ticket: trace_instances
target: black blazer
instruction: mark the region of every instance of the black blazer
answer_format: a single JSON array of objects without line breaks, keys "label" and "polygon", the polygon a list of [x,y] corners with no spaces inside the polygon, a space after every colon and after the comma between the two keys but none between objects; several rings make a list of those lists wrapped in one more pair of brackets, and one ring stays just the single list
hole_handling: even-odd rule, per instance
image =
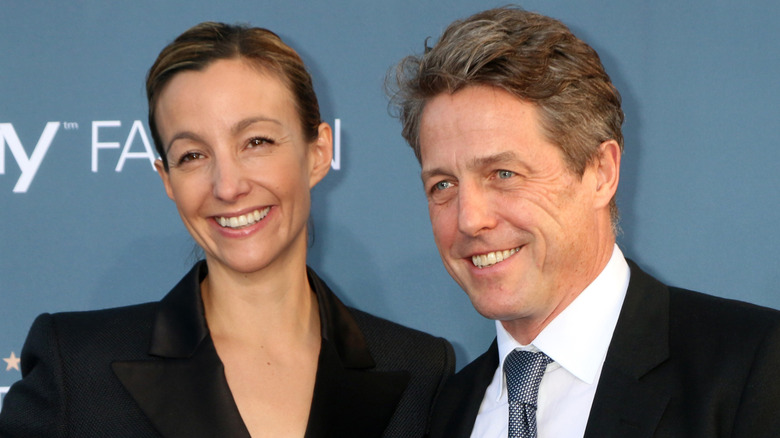
[{"label": "black blazer", "polygon": [[[627,293],[602,371],[585,432],[585,438],[700,437],[780,437],[780,312],[741,302],[719,298],[663,285],[629,261],[631,275]],[[449,379],[435,405],[430,437],[469,437],[485,392],[499,363],[497,345],[495,340],[488,351]]]},{"label": "black blazer", "polygon": [[[0,418],[0,437],[249,437],[226,382],[223,366],[216,352],[204,318],[199,284],[207,273],[205,262],[198,263],[162,301],[108,310],[41,315],[35,321],[22,351],[22,379],[13,385],[5,397]],[[323,337],[306,437],[419,437],[425,434],[431,405],[442,384],[454,368],[454,352],[448,342],[344,306],[311,269],[308,279],[318,298]]]}]

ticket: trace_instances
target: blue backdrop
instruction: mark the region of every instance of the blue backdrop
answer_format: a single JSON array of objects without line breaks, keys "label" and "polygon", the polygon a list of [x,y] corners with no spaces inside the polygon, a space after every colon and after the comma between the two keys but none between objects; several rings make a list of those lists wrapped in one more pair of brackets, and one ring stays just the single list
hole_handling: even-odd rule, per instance
[{"label": "blue backdrop", "polygon": [[[460,367],[478,355],[494,337],[493,323],[480,317],[443,268],[433,242],[416,160],[401,138],[399,122],[389,116],[381,83],[390,66],[409,53],[422,51],[425,38],[436,39],[448,22],[502,2],[442,0],[341,1],[214,1],[58,2],[0,0],[0,358],[0,388],[20,378],[16,361],[32,319],[39,313],[108,307],[160,299],[191,266],[194,246],[152,168],[143,86],[144,76],[160,49],[182,31],[202,20],[245,22],[273,29],[302,54],[314,77],[325,121],[340,121],[338,152],[332,171],[314,191],[313,212],[315,239],[309,262],[348,304],[452,340]],[[780,282],[780,202],[780,149],[775,136],[780,103],[780,2],[760,0],[738,5],[734,2],[622,1],[583,2],[546,0],[525,2],[522,6],[563,20],[598,51],[624,99],[626,148],[619,194],[623,233],[619,241],[625,253],[667,283],[780,308],[776,285]]]}]

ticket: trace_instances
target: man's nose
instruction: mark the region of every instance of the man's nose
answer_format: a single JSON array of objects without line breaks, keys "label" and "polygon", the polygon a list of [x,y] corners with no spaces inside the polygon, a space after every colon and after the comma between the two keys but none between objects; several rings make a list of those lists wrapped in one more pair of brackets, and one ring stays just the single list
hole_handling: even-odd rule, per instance
[{"label": "man's nose", "polygon": [[496,218],[489,195],[484,188],[478,184],[472,183],[460,185],[458,195],[458,225],[461,232],[469,236],[475,236],[484,230],[488,230],[496,227]]}]

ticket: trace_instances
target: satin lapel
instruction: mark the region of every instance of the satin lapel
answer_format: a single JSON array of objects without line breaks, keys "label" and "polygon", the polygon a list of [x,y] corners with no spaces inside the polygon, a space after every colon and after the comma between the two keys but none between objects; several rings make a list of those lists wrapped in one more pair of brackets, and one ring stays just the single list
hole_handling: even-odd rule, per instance
[{"label": "satin lapel", "polygon": [[470,437],[484,394],[492,379],[498,366],[498,351],[497,342],[494,340],[490,347],[486,352],[448,380],[434,407],[430,438],[466,438]]},{"label": "satin lapel", "polygon": [[249,437],[226,381],[223,368],[207,330],[200,295],[200,283],[206,275],[206,265],[202,262],[194,267],[161,302],[151,338],[150,360],[138,361],[119,361],[112,364],[114,372],[145,414],[164,437],[228,436],[233,437]]},{"label": "satin lapel", "polygon": [[162,436],[187,438],[203,436],[250,437],[244,425],[225,379],[223,367],[209,338],[207,338],[195,354],[188,359],[169,359],[150,361],[116,362],[112,365],[115,373]]},{"label": "satin lapel", "polygon": [[325,437],[381,437],[390,420],[409,381],[409,375],[405,372],[383,372],[345,368],[335,348],[327,341],[323,341],[310,415],[306,434],[306,438]]},{"label": "satin lapel", "polygon": [[322,325],[323,340],[319,360],[312,405],[306,434],[306,438],[323,437],[380,437],[389,423],[408,384],[410,377],[406,371],[378,371],[362,332],[349,311],[317,276],[312,269],[308,271],[309,281],[317,296]]},{"label": "satin lapel", "polygon": [[669,292],[667,287],[639,269],[637,265],[630,261],[631,276],[624,304],[607,355],[594,400],[585,434],[585,438],[624,437],[652,437],[671,396],[663,384],[663,377],[658,374],[653,375],[653,370],[669,358]]}]

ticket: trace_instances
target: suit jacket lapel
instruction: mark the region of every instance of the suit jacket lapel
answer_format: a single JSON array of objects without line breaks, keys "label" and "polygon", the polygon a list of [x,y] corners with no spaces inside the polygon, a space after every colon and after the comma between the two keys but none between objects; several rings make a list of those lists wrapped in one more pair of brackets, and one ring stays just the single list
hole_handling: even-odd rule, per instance
[{"label": "suit jacket lapel", "polygon": [[[150,360],[122,361],[112,364],[114,372],[159,432],[166,437],[219,436],[249,437],[225,378],[224,369],[209,335],[199,294],[200,284],[207,274],[206,264],[202,262],[195,266],[161,302],[151,339]],[[375,364],[362,333],[349,311],[317,276],[309,269],[309,281],[318,298],[323,338],[306,437],[343,436],[381,436],[392,416],[409,380],[408,372],[374,372]]]},{"label": "suit jacket lapel", "polygon": [[199,296],[200,284],[207,272],[205,263],[201,262],[195,266],[161,302],[152,334],[149,353],[152,360],[114,362],[112,366],[116,375],[161,435],[169,437],[218,436],[249,437],[224,376],[224,369],[208,333],[201,301]]},{"label": "suit jacket lapel", "polygon": [[495,339],[489,349],[479,357],[454,376],[450,377],[437,400],[432,419],[430,434],[431,438],[445,437],[450,438],[466,438],[470,437],[484,394],[492,379],[499,363],[497,341]]},{"label": "suit jacket lapel", "polygon": [[323,341],[310,415],[306,434],[306,438],[323,437],[380,437],[387,426],[406,387],[409,380],[408,374],[404,372],[372,372],[361,369],[350,369],[343,364],[335,349],[327,341]]},{"label": "suit jacket lapel", "polygon": [[226,382],[222,365],[209,338],[192,357],[185,359],[169,359],[158,361],[115,362],[112,369],[160,434],[165,437],[182,437],[215,436],[246,437],[250,436],[244,425]]},{"label": "suit jacket lapel", "polygon": [[306,434],[306,438],[339,436],[350,437],[380,437],[392,417],[410,378],[407,372],[385,372],[372,370],[376,365],[370,353],[364,336],[349,311],[317,276],[309,269],[309,280],[318,297],[322,326],[322,343],[312,405]]},{"label": "suit jacket lapel", "polygon": [[626,296],[602,371],[584,437],[651,437],[671,397],[658,379],[650,378],[651,371],[669,358],[669,291],[665,286],[644,272],[635,264],[629,260],[631,276]]}]

